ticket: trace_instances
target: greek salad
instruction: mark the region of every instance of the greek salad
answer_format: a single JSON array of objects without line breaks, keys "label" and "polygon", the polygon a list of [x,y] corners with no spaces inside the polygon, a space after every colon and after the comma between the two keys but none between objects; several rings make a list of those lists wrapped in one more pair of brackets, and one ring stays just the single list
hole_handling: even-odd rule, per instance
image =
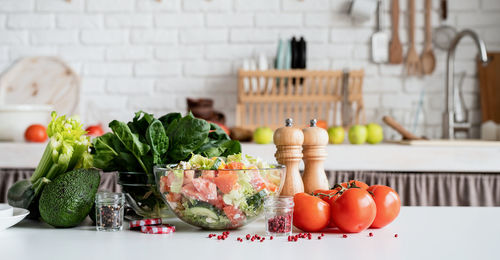
[{"label": "greek salad", "polygon": [[208,158],[201,155],[193,155],[190,160],[163,168],[156,168],[156,174],[158,179],[160,192],[175,214],[181,219],[189,224],[208,229],[230,229],[239,227],[254,219],[262,212],[264,199],[268,196],[277,194],[280,188],[281,180],[284,173],[283,168],[271,165],[258,158],[240,153],[223,157],[216,157]]}]

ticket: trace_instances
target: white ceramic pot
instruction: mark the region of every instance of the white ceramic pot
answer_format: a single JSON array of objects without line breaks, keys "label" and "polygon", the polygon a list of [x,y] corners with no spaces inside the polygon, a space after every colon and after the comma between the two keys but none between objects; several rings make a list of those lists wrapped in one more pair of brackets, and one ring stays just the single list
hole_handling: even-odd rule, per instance
[{"label": "white ceramic pot", "polygon": [[41,124],[45,126],[50,122],[50,114],[53,109],[53,107],[49,105],[0,105],[0,141],[9,141],[20,142],[24,141],[24,133],[28,126],[35,124]]}]

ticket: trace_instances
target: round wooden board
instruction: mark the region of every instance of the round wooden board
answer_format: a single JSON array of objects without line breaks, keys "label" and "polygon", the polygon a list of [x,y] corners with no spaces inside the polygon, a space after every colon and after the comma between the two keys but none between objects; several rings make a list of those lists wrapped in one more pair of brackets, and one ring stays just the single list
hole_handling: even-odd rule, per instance
[{"label": "round wooden board", "polygon": [[46,104],[53,105],[59,114],[71,115],[75,113],[78,106],[80,93],[80,82],[79,78],[76,74],[66,63],[55,57],[30,57],[19,60],[0,77],[0,103],[9,104]]}]

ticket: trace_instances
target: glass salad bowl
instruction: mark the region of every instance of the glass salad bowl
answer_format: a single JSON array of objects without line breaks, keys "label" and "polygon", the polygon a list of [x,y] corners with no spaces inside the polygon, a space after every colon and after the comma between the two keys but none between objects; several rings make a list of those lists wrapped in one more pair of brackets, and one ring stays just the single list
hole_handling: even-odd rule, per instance
[{"label": "glass salad bowl", "polygon": [[121,187],[121,191],[125,193],[127,204],[135,213],[141,217],[148,218],[165,218],[174,217],[174,215],[166,205],[160,195],[159,195],[155,186],[155,182],[153,178],[148,178],[148,174],[141,172],[118,172],[118,183]]},{"label": "glass salad bowl", "polygon": [[278,196],[283,188],[285,177],[285,167],[281,165],[273,165],[268,168],[256,169],[222,169],[214,170],[176,169],[177,165],[158,165],[154,170],[158,191],[165,202],[179,219],[187,223],[204,229],[217,230],[235,229],[244,226],[259,217],[263,212],[264,200],[270,196]]}]

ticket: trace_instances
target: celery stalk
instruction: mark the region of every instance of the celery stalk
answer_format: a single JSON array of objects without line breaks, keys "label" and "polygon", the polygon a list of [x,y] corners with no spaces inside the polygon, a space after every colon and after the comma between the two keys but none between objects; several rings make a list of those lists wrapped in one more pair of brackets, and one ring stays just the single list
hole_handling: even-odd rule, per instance
[{"label": "celery stalk", "polygon": [[38,165],[30,179],[31,182],[33,183],[39,179],[45,176],[48,171],[52,165],[53,164],[52,157],[52,148],[50,142],[49,142],[46,147],[41,159]]}]

